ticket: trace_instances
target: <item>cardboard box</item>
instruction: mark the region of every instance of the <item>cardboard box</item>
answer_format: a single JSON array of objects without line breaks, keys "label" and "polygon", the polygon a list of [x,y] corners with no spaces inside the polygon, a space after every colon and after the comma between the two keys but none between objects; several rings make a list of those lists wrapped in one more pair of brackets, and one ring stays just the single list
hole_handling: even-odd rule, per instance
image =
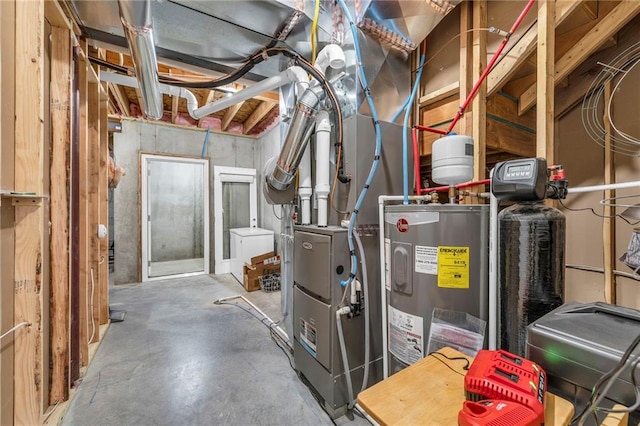
[{"label": "cardboard box", "polygon": [[251,264],[245,263],[243,270],[243,285],[246,291],[250,292],[253,291],[260,290],[260,284],[259,280],[262,275],[274,273],[280,273],[280,260],[274,251],[258,256],[251,258]]}]

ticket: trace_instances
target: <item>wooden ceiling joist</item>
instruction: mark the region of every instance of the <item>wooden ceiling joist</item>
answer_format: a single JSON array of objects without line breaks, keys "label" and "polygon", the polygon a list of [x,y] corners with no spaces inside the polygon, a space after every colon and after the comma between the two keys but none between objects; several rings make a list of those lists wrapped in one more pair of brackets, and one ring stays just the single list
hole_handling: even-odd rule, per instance
[{"label": "wooden ceiling joist", "polygon": [[179,97],[173,94],[172,98],[172,102],[171,121],[174,125],[175,123],[178,115]]},{"label": "wooden ceiling joist", "polygon": [[277,106],[277,104],[273,102],[262,102],[251,114],[244,123],[244,134],[248,134],[271,110]]},{"label": "wooden ceiling joist", "polygon": [[221,129],[222,131],[226,131],[231,122],[241,108],[243,106],[244,102],[239,102],[233,106],[228,109],[223,117],[221,125]]},{"label": "wooden ceiling joist", "polygon": [[[538,31],[537,21],[522,37],[511,50],[498,64],[489,75],[487,79],[488,85],[487,94],[490,96],[502,88],[515,74],[519,68],[530,56],[535,51],[536,47]],[[556,7],[556,16],[555,23],[556,27],[562,23],[582,2],[581,0],[571,0],[569,1],[559,1]]]},{"label": "wooden ceiling joist", "polygon": [[[555,81],[558,82],[567,76],[602,45],[605,42],[616,33],[640,12],[640,1],[634,0],[624,0],[606,16],[595,26],[575,45],[555,63]],[[535,105],[537,93],[535,83],[520,96],[519,109],[520,113],[525,112]]]},{"label": "wooden ceiling joist", "polygon": [[128,117],[131,115],[129,106],[129,102],[127,97],[123,92],[121,87],[113,83],[108,83],[108,88],[116,102],[117,106],[120,111],[120,113]]}]

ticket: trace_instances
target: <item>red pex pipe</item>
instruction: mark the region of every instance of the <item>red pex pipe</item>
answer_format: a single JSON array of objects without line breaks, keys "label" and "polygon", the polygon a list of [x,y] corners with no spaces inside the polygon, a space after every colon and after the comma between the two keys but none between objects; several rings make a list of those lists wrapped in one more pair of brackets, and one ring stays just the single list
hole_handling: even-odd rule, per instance
[{"label": "red pex pipe", "polygon": [[414,162],[415,184],[415,193],[420,195],[421,181],[420,162],[420,158],[418,144],[418,131],[414,126],[412,129],[412,136],[413,148]]},{"label": "red pex pipe", "polygon": [[[455,189],[461,189],[474,186],[490,184],[490,179],[487,179],[479,181],[472,181],[455,185]],[[447,192],[450,187],[448,186],[439,186],[441,187],[436,187],[420,189],[420,194],[426,194],[436,192]]]},{"label": "red pex pipe", "polygon": [[448,134],[446,131],[429,127],[420,125],[416,125],[413,127],[419,130],[424,131],[425,131],[442,135],[446,135]]},{"label": "red pex pipe", "polygon": [[491,59],[486,68],[474,86],[462,105],[459,108],[453,120],[447,129],[446,134],[450,133],[459,120],[464,114],[466,109],[478,91],[480,87],[494,66],[505,47],[511,36],[518,28],[535,2],[535,0],[529,0],[527,4],[522,11],[512,26],[512,27],[507,35],[503,40]]}]

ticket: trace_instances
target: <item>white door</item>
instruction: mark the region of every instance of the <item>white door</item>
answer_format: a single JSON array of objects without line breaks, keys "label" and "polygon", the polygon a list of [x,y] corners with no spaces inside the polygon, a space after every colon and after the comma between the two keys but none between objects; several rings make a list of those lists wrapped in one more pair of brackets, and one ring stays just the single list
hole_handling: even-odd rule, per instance
[{"label": "white door", "polygon": [[232,262],[231,251],[230,230],[237,228],[257,227],[257,206],[256,173],[255,169],[214,166],[214,244],[215,274],[225,274],[231,272]]},{"label": "white door", "polygon": [[203,159],[143,154],[141,158],[141,177],[142,199],[141,205],[142,243],[142,277],[144,281],[205,274],[209,273],[210,250],[209,245],[209,168],[208,159]]}]

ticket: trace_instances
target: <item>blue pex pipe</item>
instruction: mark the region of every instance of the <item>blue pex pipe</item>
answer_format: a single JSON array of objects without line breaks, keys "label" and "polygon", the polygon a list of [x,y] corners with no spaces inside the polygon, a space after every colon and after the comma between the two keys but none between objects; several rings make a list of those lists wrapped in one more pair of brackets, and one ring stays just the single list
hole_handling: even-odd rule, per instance
[{"label": "blue pex pipe", "polygon": [[403,156],[403,204],[409,204],[408,191],[408,137],[408,124],[410,113],[412,109],[412,105],[419,86],[426,55],[422,54],[418,70],[412,91],[406,103],[406,110],[403,125],[403,150],[402,148]]},{"label": "blue pex pipe", "polygon": [[364,202],[368,189],[371,184],[376,173],[379,164],[381,152],[382,137],[379,119],[377,111],[370,93],[370,89],[367,83],[366,77],[362,63],[362,57],[359,43],[357,30],[350,12],[344,0],[337,0],[344,12],[345,16],[348,21],[353,38],[357,62],[357,67],[365,96],[371,111],[375,132],[375,139],[376,141],[374,159],[368,176],[364,186],[358,198],[350,218],[348,230],[348,243],[350,252],[351,266],[349,278],[340,284],[344,287],[349,285],[357,275],[357,260],[354,243],[353,233],[359,210]]}]

